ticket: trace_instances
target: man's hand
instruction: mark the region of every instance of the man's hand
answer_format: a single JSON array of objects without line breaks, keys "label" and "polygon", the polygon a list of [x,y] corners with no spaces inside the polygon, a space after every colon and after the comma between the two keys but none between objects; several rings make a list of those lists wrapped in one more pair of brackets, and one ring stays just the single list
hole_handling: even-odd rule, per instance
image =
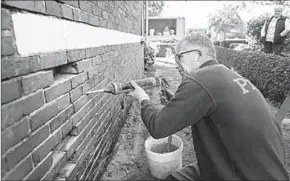
[{"label": "man's hand", "polygon": [[130,81],[130,84],[133,86],[135,90],[128,94],[130,95],[134,98],[138,100],[139,104],[140,103],[144,100],[150,100],[150,99],[146,92],[134,81]]},{"label": "man's hand", "polygon": [[169,90],[170,89],[165,88],[164,89],[163,88],[159,94],[160,98],[160,100],[162,105],[166,105],[170,99],[172,99],[174,97],[174,93]]}]

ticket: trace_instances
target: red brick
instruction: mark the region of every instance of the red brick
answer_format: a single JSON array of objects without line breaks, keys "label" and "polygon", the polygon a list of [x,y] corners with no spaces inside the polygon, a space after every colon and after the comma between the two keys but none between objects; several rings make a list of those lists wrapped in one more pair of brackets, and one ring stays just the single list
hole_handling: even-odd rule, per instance
[{"label": "red brick", "polygon": [[99,169],[94,170],[94,172],[91,178],[92,180],[96,180],[100,175],[101,172],[103,171],[107,161],[109,157],[107,155],[104,159],[103,157],[102,160],[98,162],[98,166],[97,168]]},{"label": "red brick", "polygon": [[74,129],[73,127],[72,135],[76,136],[77,135],[80,133],[89,122],[90,120],[91,122],[91,111],[89,111],[89,113],[88,111],[79,122],[76,122],[74,119]]},{"label": "red brick", "polygon": [[19,79],[11,79],[7,81],[2,81],[1,84],[1,102],[2,104],[16,99],[20,97],[21,95],[21,85]]},{"label": "red brick", "polygon": [[59,151],[54,151],[53,156],[52,154],[53,160],[53,162],[51,167],[42,179],[43,180],[51,180],[55,178],[58,170],[62,167],[61,166],[67,162],[67,154],[65,152]]},{"label": "red brick", "polygon": [[63,178],[65,178],[67,180],[71,180],[70,176],[75,172],[76,172],[76,168],[77,164],[76,163],[68,162],[64,165],[64,167],[59,170],[58,177]]},{"label": "red brick", "polygon": [[7,30],[2,30],[1,48],[1,56],[6,56],[13,55],[17,52],[16,51],[14,44],[14,41],[12,36],[5,36],[3,35],[3,31],[9,31]]},{"label": "red brick", "polygon": [[99,26],[100,24],[100,17],[94,16],[96,15],[89,14],[89,24],[96,26]]},{"label": "red brick", "polygon": [[108,14],[108,20],[114,22],[114,16],[112,14]]},{"label": "red brick", "polygon": [[91,79],[89,80],[84,84],[83,89],[84,94],[85,93],[90,90],[95,86],[94,81],[94,79]]},{"label": "red brick", "polygon": [[4,4],[22,9],[28,10],[32,11],[37,12],[45,13],[45,4],[43,0],[38,1],[34,1],[30,0],[31,1],[26,1],[18,0],[16,1],[12,0],[14,1],[8,0],[4,0]]},{"label": "red brick", "polygon": [[1,110],[1,125],[2,129],[4,129],[22,118],[22,117],[27,115],[33,111],[39,108],[44,105],[44,100],[43,91],[38,91],[36,92],[31,94],[20,98],[14,101],[7,103],[9,104],[2,105]]},{"label": "red brick", "polygon": [[92,158],[94,154],[93,155],[94,150],[95,152],[94,145],[97,143],[101,142],[102,138],[103,137],[89,136],[87,137],[92,139],[86,144],[84,150],[86,150],[82,152],[77,161],[83,162],[86,158],[88,160],[88,164],[91,158]]},{"label": "red brick", "polygon": [[98,75],[99,73],[99,69],[101,68],[97,67],[93,67],[93,68],[87,70],[88,74],[88,78],[91,79]]},{"label": "red brick", "polygon": [[108,13],[106,11],[102,11],[102,16],[106,21],[108,18]]},{"label": "red brick", "polygon": [[86,54],[86,58],[90,58],[94,57],[98,55],[98,50],[97,52],[98,48],[88,48],[85,50]]},{"label": "red brick", "polygon": [[16,57],[2,58],[1,61],[1,79],[3,79],[21,75],[33,72],[35,72],[38,70],[40,70],[40,63],[38,57],[32,56],[34,57],[26,57],[20,58]]},{"label": "red brick", "polygon": [[40,54],[40,59],[41,69],[45,69],[55,67],[66,64],[67,62],[67,57],[66,52],[55,52],[57,53],[52,53],[41,55]]},{"label": "red brick", "polygon": [[77,99],[83,95],[83,86],[80,86],[76,88],[71,91],[70,92],[70,98],[72,103],[76,101]]},{"label": "red brick", "polygon": [[35,111],[37,112],[32,113],[31,118],[31,129],[34,130],[36,129],[48,121],[48,120],[56,115],[57,115],[58,111],[57,107],[57,103],[55,102],[46,105],[39,110]]},{"label": "red brick", "polygon": [[55,1],[45,1],[46,9],[46,13],[50,15],[61,17],[62,16],[62,12],[61,7],[59,3]]},{"label": "red brick", "polygon": [[105,50],[105,46],[100,46],[102,47],[98,47],[99,53],[100,55],[104,54]]},{"label": "red brick", "polygon": [[114,1],[110,1],[108,2],[110,7],[115,8],[115,2]]},{"label": "red brick", "polygon": [[42,161],[48,154],[61,140],[61,132],[59,131],[52,135],[43,142],[32,154],[33,161],[35,165],[36,165]]},{"label": "red brick", "polygon": [[99,67],[98,71],[101,72],[105,71],[107,68],[106,62],[102,62],[99,66],[98,64],[98,69]]},{"label": "red brick", "polygon": [[51,120],[50,124],[50,128],[51,132],[53,132],[62,125],[65,121],[69,119],[70,116],[74,113],[74,109],[73,105],[71,105],[69,106],[61,112],[55,117]]},{"label": "red brick", "polygon": [[84,59],[85,59],[86,55],[85,54],[85,50],[83,49],[79,49],[81,50],[72,50],[68,51],[67,55],[68,57],[68,62],[73,62],[78,61]]},{"label": "red brick", "polygon": [[89,23],[89,20],[90,14],[82,11],[80,13],[80,21],[87,23]]},{"label": "red brick", "polygon": [[94,172],[94,169],[95,171],[97,167],[98,169],[97,163],[98,165],[98,159],[100,155],[100,150],[101,152],[100,147],[102,146],[103,140],[103,138],[98,144],[97,150],[96,148],[94,151],[93,158],[92,158],[90,163],[89,164],[87,168],[86,175],[85,173],[86,177],[85,180],[91,180],[91,178],[90,178]]},{"label": "red brick", "polygon": [[60,0],[66,4],[71,5],[69,6],[77,7],[78,9],[79,5],[79,1],[63,0]]},{"label": "red brick", "polygon": [[31,157],[27,157],[26,159],[21,162],[23,163],[21,163],[15,168],[8,173],[4,178],[2,176],[2,180],[22,180],[33,168],[32,164]]},{"label": "red brick", "polygon": [[62,136],[61,137],[63,138],[71,131],[73,127],[73,123],[72,119],[70,119],[64,123],[61,129],[61,132]]},{"label": "red brick", "polygon": [[3,178],[8,170],[8,167],[7,162],[5,158],[2,158],[1,161],[1,174],[2,178]]},{"label": "red brick", "polygon": [[99,84],[105,79],[104,74],[105,73],[99,73],[97,77],[94,78],[95,81],[94,82],[95,86],[96,84],[95,89],[100,89],[105,88],[101,86],[103,85]]},{"label": "red brick", "polygon": [[49,135],[49,128],[47,125],[36,132],[32,134],[29,138],[23,141],[21,145],[18,146],[12,151],[7,154],[7,160],[9,168],[13,168],[16,164],[26,156],[36,147],[46,139]]},{"label": "red brick", "polygon": [[94,121],[90,121],[92,122],[89,122],[89,124],[87,124],[85,128],[82,132],[82,133],[77,136],[70,137],[67,142],[63,145],[60,145],[60,150],[62,151],[66,151],[67,153],[68,158],[70,158],[73,153],[83,140],[84,140],[85,136],[86,135],[90,132],[88,131],[94,127],[92,126],[96,123]]},{"label": "red brick", "polygon": [[102,11],[99,7],[95,6],[93,8],[93,14],[98,16],[101,17],[102,17],[102,12],[100,11]]},{"label": "red brick", "polygon": [[55,116],[66,107],[70,102],[68,93],[51,102],[45,105],[40,109],[34,112],[30,115],[31,119],[30,124],[31,122],[31,129],[34,130],[38,128],[40,126],[44,124],[53,117]]},{"label": "red brick", "polygon": [[22,80],[21,80],[24,93],[24,94],[28,94],[37,90],[40,89],[48,87],[49,85],[53,83],[53,75],[52,71],[41,71],[43,72],[39,72],[31,74],[27,76],[22,77]]},{"label": "red brick", "polygon": [[79,1],[80,9],[84,10],[84,11],[92,14],[93,12],[93,4],[92,4],[89,2],[83,1]]},{"label": "red brick", "polygon": [[103,120],[105,120],[107,115],[105,114],[109,111],[105,111],[104,107],[103,105],[102,109],[103,110],[98,113],[97,122],[96,120],[97,124],[96,123],[94,127],[93,128],[92,133],[94,136],[98,138],[99,137],[103,134],[105,125],[106,125],[106,122]]},{"label": "red brick", "polygon": [[76,21],[80,21],[80,12],[82,12],[78,9],[73,9],[73,19]]},{"label": "red brick", "polygon": [[41,180],[41,179],[47,172],[52,165],[53,161],[53,156],[52,158],[53,153],[51,152],[50,152],[43,161],[42,163],[41,163],[30,173],[29,174],[25,179],[26,180]]},{"label": "red brick", "polygon": [[70,19],[73,19],[73,12],[72,8],[66,5],[62,4],[61,6],[62,12],[62,17]]},{"label": "red brick", "polygon": [[62,80],[57,81],[49,87],[45,89],[44,93],[45,93],[46,102],[49,102],[63,94],[67,93],[70,89],[71,91],[71,84],[70,80],[66,79]]},{"label": "red brick", "polygon": [[58,104],[58,111],[61,111],[62,110],[70,104],[70,97],[68,92],[67,94],[66,94],[62,96],[57,99],[58,101],[57,100]]},{"label": "red brick", "polygon": [[82,108],[87,102],[88,104],[89,98],[87,95],[84,95],[78,99],[74,104],[74,107],[76,112]]},{"label": "red brick", "polygon": [[92,114],[96,114],[101,107],[101,99],[103,98],[104,94],[98,94],[93,100],[95,106],[92,108]]},{"label": "red brick", "polygon": [[79,145],[75,151],[72,156],[71,161],[75,161],[73,162],[77,161],[80,156],[83,152],[88,151],[86,148],[87,147],[89,142],[93,139],[95,138],[93,137],[89,137],[91,136],[87,135],[83,142]]},{"label": "red brick", "polygon": [[92,60],[92,66],[95,66],[101,64],[102,60],[102,56],[95,56],[97,57],[93,57]]},{"label": "red brick", "polygon": [[66,178],[61,178],[57,177],[57,178],[52,179],[55,181],[66,181]]},{"label": "red brick", "polygon": [[13,24],[11,15],[10,11],[3,8],[1,8],[1,30],[11,30],[13,28]]},{"label": "red brick", "polygon": [[92,103],[92,101],[90,101],[78,111],[70,118],[73,120],[73,126],[77,125],[77,124],[89,111],[93,106]]},{"label": "red brick", "polygon": [[73,77],[71,80],[72,88],[74,88],[83,83],[87,80],[88,80],[88,77],[86,72],[85,72],[83,73],[82,73]]},{"label": "red brick", "polygon": [[105,3],[102,1],[98,1],[97,3],[98,7],[99,7],[104,10],[105,10]]},{"label": "red brick", "polygon": [[81,176],[85,170],[87,166],[87,164],[86,160],[81,164],[80,168],[79,168],[75,178],[72,179],[75,180],[82,180],[82,177]]},{"label": "red brick", "polygon": [[29,131],[29,119],[26,117],[23,118],[23,119],[12,126],[6,129],[7,130],[2,130],[1,135],[1,153],[2,155],[10,148],[21,141],[24,138],[28,135]]}]

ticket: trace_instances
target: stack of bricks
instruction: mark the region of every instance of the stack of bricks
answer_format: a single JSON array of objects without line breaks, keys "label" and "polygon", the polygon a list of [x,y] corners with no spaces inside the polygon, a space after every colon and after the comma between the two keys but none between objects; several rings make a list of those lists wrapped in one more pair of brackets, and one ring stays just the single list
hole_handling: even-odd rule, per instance
[{"label": "stack of bricks", "polygon": [[[13,12],[18,11],[33,13],[39,13],[78,22],[134,34],[141,35],[141,14],[142,2],[126,1],[45,1],[17,1],[3,0],[2,5],[2,52],[1,57],[2,77],[1,128],[2,132],[1,147],[1,171],[3,180],[26,180],[57,179],[61,180],[82,179],[90,180],[97,179],[107,162],[109,152],[120,128],[124,121],[120,115],[122,112],[120,103],[124,97],[123,95],[115,96],[107,94],[101,94],[85,95],[89,90],[102,88],[112,82],[124,82],[142,77],[143,71],[143,45],[139,43],[132,43],[53,52],[25,57],[19,56],[17,49],[11,16]],[[74,69],[73,74],[69,68]]]}]

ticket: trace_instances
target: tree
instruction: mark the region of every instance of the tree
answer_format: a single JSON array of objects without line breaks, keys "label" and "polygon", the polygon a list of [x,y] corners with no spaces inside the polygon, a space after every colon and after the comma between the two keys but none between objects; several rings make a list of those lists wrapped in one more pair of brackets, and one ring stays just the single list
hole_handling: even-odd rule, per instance
[{"label": "tree", "polygon": [[266,14],[263,14],[258,17],[254,18],[247,22],[246,29],[246,35],[249,47],[251,48],[249,49],[261,51],[262,49],[262,44],[260,43],[261,35],[261,30],[266,20],[267,20],[272,16],[268,13],[264,13]]},{"label": "tree", "polygon": [[151,16],[160,16],[160,15],[163,10],[164,6],[164,2],[162,1],[148,1],[148,15]]},{"label": "tree", "polygon": [[253,0],[255,1],[249,1],[252,3],[263,5],[276,5],[289,6],[290,8],[290,2],[287,0],[278,0],[264,1],[259,1]]},{"label": "tree", "polygon": [[224,6],[220,9],[219,9],[213,13],[208,16],[209,28],[211,29],[212,27],[214,31],[218,33],[227,31],[225,29],[225,27],[228,25],[235,25],[239,24],[241,20],[237,12],[238,9],[243,7],[236,5],[232,5],[228,4],[226,5],[222,5]]}]

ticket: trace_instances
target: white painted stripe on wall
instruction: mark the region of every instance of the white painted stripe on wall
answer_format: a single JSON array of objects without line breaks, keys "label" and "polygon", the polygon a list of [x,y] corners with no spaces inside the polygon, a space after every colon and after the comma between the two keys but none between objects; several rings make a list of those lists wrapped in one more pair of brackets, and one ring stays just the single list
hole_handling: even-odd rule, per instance
[{"label": "white painted stripe on wall", "polygon": [[133,34],[120,32],[120,31],[97,27],[92,26],[80,23],[72,22],[67,20],[63,20],[52,17],[27,13],[16,13],[12,15],[12,16],[18,51],[21,56],[28,56],[36,54],[49,52],[63,50],[77,49],[93,47],[97,47],[107,45],[113,45],[130,43],[141,42],[142,36],[135,35]]}]

